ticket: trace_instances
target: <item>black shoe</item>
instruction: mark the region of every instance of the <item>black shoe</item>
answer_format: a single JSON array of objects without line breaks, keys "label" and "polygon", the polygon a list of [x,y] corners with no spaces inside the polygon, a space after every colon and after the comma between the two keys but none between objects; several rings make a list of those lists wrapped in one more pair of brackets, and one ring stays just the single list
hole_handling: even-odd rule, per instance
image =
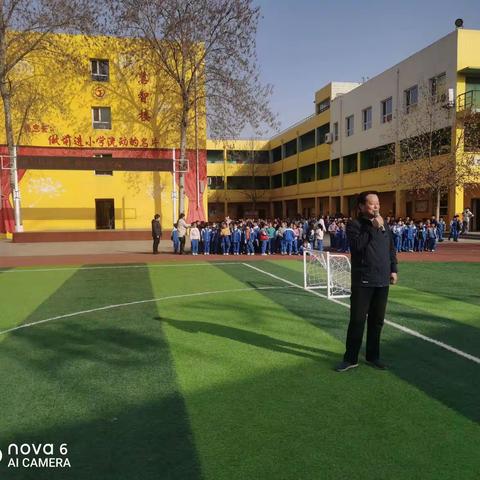
[{"label": "black shoe", "polygon": [[366,363],[371,366],[378,369],[383,370],[387,370],[387,366],[379,360],[370,361],[368,360],[367,359]]},{"label": "black shoe", "polygon": [[339,372],[343,372],[353,368],[358,367],[358,363],[352,363],[347,361],[343,361],[335,367],[335,371]]}]

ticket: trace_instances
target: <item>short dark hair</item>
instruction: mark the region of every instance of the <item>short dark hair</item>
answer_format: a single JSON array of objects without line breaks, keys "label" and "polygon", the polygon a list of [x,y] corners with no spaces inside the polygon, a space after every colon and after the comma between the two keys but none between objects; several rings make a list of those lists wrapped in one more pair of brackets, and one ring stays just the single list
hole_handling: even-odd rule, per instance
[{"label": "short dark hair", "polygon": [[160,216],[158,213],[154,215],[155,220],[156,219],[160,218]]},{"label": "short dark hair", "polygon": [[379,195],[378,191],[370,190],[369,191],[365,191],[360,193],[357,197],[357,206],[364,205],[365,205],[368,195]]}]

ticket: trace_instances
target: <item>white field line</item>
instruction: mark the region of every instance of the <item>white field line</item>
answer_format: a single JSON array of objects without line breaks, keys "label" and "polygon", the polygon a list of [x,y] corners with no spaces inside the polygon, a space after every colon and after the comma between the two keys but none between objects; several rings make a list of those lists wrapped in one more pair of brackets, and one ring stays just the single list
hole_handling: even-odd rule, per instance
[{"label": "white field line", "polygon": [[65,267],[55,268],[33,269],[16,269],[4,270],[0,269],[0,273],[6,274],[7,273],[24,273],[39,272],[62,271],[70,271],[74,270],[78,271],[89,270],[118,269],[143,268],[155,268],[178,267],[206,266],[227,265],[238,265],[243,263],[241,262],[235,262],[211,262],[207,263],[199,262],[201,263],[184,264],[180,263],[176,264],[156,264],[134,265],[122,265],[83,267]]},{"label": "white field line", "polygon": [[68,318],[90,313],[135,305],[158,302],[167,300],[184,298],[218,294],[264,290],[268,290],[293,288],[289,286],[267,286],[265,287],[258,287],[244,288],[210,291],[176,295],[136,301],[119,304],[113,304],[81,311],[73,312],[66,314],[48,318],[26,324],[22,324],[6,330],[0,331],[0,335],[2,335],[19,330],[57,320]]},{"label": "white field line", "polygon": [[[385,323],[403,332],[421,339],[469,360],[480,365],[480,358],[453,347],[452,346],[424,335],[414,330],[396,323],[389,320],[385,319]],[[245,266],[283,282],[291,286],[304,290],[303,286],[294,283],[290,281],[261,269],[250,264],[244,263]],[[312,294],[328,300],[327,296],[313,290],[306,290]],[[329,299],[332,301],[349,309],[350,305],[335,299]]]}]

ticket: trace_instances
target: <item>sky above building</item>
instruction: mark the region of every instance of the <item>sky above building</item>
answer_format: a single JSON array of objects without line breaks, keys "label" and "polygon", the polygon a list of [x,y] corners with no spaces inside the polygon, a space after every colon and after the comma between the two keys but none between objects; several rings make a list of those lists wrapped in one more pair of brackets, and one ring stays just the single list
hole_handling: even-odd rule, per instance
[{"label": "sky above building", "polygon": [[277,112],[282,130],[314,112],[314,92],[331,81],[344,81],[361,82],[378,74],[453,31],[455,19],[463,18],[465,28],[480,29],[480,0],[395,0],[256,0],[262,12],[257,39],[258,58],[263,82],[273,84],[272,109]]}]

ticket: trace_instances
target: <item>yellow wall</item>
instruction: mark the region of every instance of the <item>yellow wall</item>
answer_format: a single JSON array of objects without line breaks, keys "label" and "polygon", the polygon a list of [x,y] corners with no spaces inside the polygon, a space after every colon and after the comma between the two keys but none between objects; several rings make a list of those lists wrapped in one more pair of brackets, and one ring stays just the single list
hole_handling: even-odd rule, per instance
[{"label": "yellow wall", "polygon": [[115,229],[148,229],[154,213],[161,212],[163,227],[169,229],[173,223],[171,205],[171,177],[170,173],[146,172],[114,172],[112,176],[96,175],[90,171],[28,170],[22,180],[23,225],[26,231],[59,230],[92,230],[96,228],[95,199],[113,199],[115,208]]},{"label": "yellow wall", "polygon": [[[61,148],[70,148],[86,156],[109,153],[115,156],[141,155],[145,150],[179,148],[180,138],[177,118],[179,102],[169,85],[169,80],[149,67],[147,59],[142,62],[126,54],[131,47],[131,40],[109,37],[86,38],[80,35],[53,35],[50,40],[62,46],[63,51],[70,56],[70,61],[60,62],[43,52],[22,61],[12,74],[13,84],[21,79],[29,85],[13,98],[14,129],[17,143],[33,156],[68,156],[68,152],[59,153]],[[116,229],[147,229],[154,213],[161,213],[163,228],[170,228],[173,223],[172,192],[172,174],[161,172],[135,172],[113,171],[113,176],[98,176],[94,171],[72,170],[43,170],[29,169],[20,183],[24,231],[75,229],[95,229],[95,199],[113,198],[115,205]],[[92,123],[92,107],[111,107],[111,129],[94,129]],[[93,81],[91,74],[91,59],[109,59],[109,82]],[[206,139],[206,121],[204,104],[198,104],[198,147],[204,150]],[[193,111],[188,132],[187,149],[195,148]],[[22,128],[22,119],[29,101],[28,91],[40,96],[29,110]],[[3,115],[0,115],[0,144],[6,144]],[[209,208],[206,192],[203,197],[204,212]],[[51,147],[42,152],[38,147]],[[27,148],[37,147],[35,151]]]}]

